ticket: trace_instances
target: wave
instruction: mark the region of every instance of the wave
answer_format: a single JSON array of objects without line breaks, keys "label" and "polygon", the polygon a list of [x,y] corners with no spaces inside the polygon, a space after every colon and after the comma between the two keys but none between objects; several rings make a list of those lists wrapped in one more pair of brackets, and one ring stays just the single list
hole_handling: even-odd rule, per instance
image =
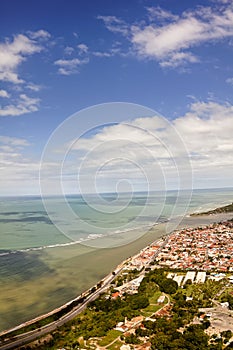
[{"label": "wave", "polygon": [[72,246],[72,245],[81,244],[88,241],[102,238],[106,237],[120,234],[124,234],[128,232],[133,232],[133,231],[149,229],[158,224],[163,222],[165,221],[160,221],[162,222],[156,222],[141,226],[127,228],[120,230],[111,231],[105,234],[98,234],[92,233],[85,237],[81,237],[77,240],[65,243],[60,243],[45,245],[37,247],[31,247],[27,248],[10,250],[5,252],[0,252],[0,257],[3,256],[11,254],[15,254],[19,252],[23,252],[38,251],[45,249],[50,249],[54,248]]},{"label": "wave", "polygon": [[4,253],[0,253],[0,257],[1,256],[12,254],[15,254],[19,252],[23,252],[36,251],[45,249],[50,248],[64,247],[74,245],[79,244],[85,241],[91,240],[99,238],[103,236],[102,234],[89,234],[86,238],[82,237],[78,240],[70,242],[47,245],[37,247],[33,247],[21,249],[16,249],[5,252]]}]

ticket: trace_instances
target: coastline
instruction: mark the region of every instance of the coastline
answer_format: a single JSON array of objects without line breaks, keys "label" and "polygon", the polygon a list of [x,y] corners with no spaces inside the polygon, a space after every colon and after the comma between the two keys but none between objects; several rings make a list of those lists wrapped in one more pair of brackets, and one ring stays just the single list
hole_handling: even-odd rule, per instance
[{"label": "coastline", "polygon": [[221,214],[232,213],[233,211],[233,203],[231,202],[219,207],[211,208],[206,211],[202,212],[204,211],[198,212],[199,211],[190,214],[190,216],[197,216],[212,215]]},{"label": "coastline", "polygon": [[[44,319],[46,316],[51,315],[62,309],[73,300],[78,299],[80,295],[88,292],[88,290],[102,280],[108,277],[111,272],[115,270],[121,265],[122,265],[128,260],[139,254],[140,251],[155,243],[163,237],[168,236],[174,231],[165,234],[165,229],[167,222],[154,225],[144,236],[131,243],[121,247],[104,249],[92,249],[88,252],[81,254],[83,258],[86,254],[90,261],[97,264],[91,266],[97,266],[104,261],[108,260],[107,271],[105,267],[106,272],[104,275],[102,270],[102,277],[96,280],[95,284],[91,284],[89,288],[84,291],[77,293],[75,297],[59,306],[49,311],[29,320],[4,330],[0,332],[0,336],[6,334],[12,331],[33,323],[38,320]],[[225,213],[221,214],[208,215],[194,216],[188,216],[184,217],[176,229],[180,229],[186,227],[194,227],[206,225],[216,222],[232,219],[233,213]],[[57,247],[61,249],[63,247]]]}]

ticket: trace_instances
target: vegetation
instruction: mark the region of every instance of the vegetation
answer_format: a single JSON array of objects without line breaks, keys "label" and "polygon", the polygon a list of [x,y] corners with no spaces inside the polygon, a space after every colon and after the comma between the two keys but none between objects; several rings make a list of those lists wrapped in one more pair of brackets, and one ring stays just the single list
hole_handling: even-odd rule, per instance
[{"label": "vegetation", "polygon": [[133,270],[125,271],[125,273],[121,275],[120,275],[114,280],[113,280],[111,284],[116,286],[117,287],[118,287],[129,281],[130,281],[135,278],[138,277],[139,273],[140,272],[136,269]]},{"label": "vegetation", "polygon": [[233,212],[233,203],[230,204],[222,207],[220,207],[209,211],[198,213],[194,213],[190,215],[194,216],[207,215],[213,214],[228,213],[229,213]]},{"label": "vegetation", "polygon": [[177,282],[171,279],[166,277],[166,273],[164,270],[160,269],[149,272],[148,277],[147,277],[149,281],[153,282],[158,285],[161,291],[166,293],[169,294],[173,294],[177,292],[178,286]]},{"label": "vegetation", "polygon": [[[142,343],[144,337],[151,342],[151,350],[210,350],[233,349],[233,344],[228,343],[232,336],[232,331],[224,331],[219,336],[215,335],[210,338],[205,331],[211,325],[207,318],[197,324],[192,323],[195,316],[200,316],[199,307],[210,306],[214,297],[220,292],[225,282],[217,282],[209,280],[202,284],[194,284],[186,283],[185,288],[178,288],[177,283],[166,277],[167,273],[166,269],[156,269],[148,272],[141,283],[137,294],[130,295],[126,294],[121,298],[111,299],[108,294],[103,294],[89,304],[86,310],[71,321],[56,331],[52,333],[50,338],[46,345],[42,343],[36,345],[36,349],[56,349],[60,348],[71,349],[91,349],[95,348],[95,344],[110,349],[119,349],[122,344],[138,344]],[[134,317],[148,312],[152,314],[163,306],[158,306],[157,299],[163,293],[167,293],[166,302],[170,299],[171,303],[169,311],[163,318],[155,315],[156,321],[148,320],[142,321],[142,327],[138,327],[134,334],[124,334],[114,329],[117,323]]]},{"label": "vegetation", "polygon": [[0,341],[4,341],[6,338],[10,338],[9,339],[21,334],[40,328],[44,326],[57,320],[68,313],[69,312],[75,307],[80,304],[84,301],[84,297],[81,297],[76,300],[75,300],[68,305],[65,306],[59,310],[54,312],[54,313],[46,317],[46,316],[42,318],[39,320],[20,328],[13,331],[9,332],[5,335],[0,336]]},{"label": "vegetation", "polygon": [[106,336],[102,338],[100,342],[99,343],[100,346],[105,346],[109,344],[117,338],[122,334],[120,331],[114,330],[109,330],[111,331],[107,332]]}]

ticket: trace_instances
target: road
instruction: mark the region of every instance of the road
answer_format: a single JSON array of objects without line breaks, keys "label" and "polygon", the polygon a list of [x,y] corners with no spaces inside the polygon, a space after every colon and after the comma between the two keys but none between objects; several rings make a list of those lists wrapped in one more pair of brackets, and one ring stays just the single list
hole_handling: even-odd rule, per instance
[{"label": "road", "polygon": [[94,300],[109,287],[111,282],[117,277],[122,270],[123,266],[113,275],[109,275],[105,280],[102,286],[94,292],[80,305],[76,307],[71,311],[63,316],[58,320],[48,324],[38,329],[16,336],[14,340],[12,339],[0,345],[0,349],[3,350],[14,349],[29,343],[44,335],[50,333],[66,323],[82,312],[86,307],[88,303]]},{"label": "road", "polygon": [[169,233],[166,237],[165,235],[165,238],[163,242],[159,248],[157,250],[153,257],[153,259],[155,259],[166,245],[168,242],[170,238],[170,234]]},{"label": "road", "polygon": [[[35,340],[40,337],[50,333],[66,323],[71,320],[83,311],[86,307],[88,303],[94,300],[109,287],[111,282],[119,275],[123,268],[123,264],[116,273],[116,270],[114,275],[109,275],[104,281],[103,285],[89,296],[82,304],[77,306],[71,311],[63,316],[58,320],[48,324],[42,327],[26,333],[21,334],[10,340],[0,345],[0,350],[5,350],[14,349],[29,343]],[[153,258],[156,258],[168,241],[170,236],[168,235],[162,244],[158,249],[155,254]],[[145,269],[142,273],[143,274],[145,273]]]}]

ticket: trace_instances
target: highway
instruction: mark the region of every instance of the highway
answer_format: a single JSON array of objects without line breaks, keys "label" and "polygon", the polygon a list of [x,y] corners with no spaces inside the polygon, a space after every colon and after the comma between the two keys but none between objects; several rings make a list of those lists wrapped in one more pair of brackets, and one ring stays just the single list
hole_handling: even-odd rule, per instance
[{"label": "highway", "polygon": [[88,303],[94,300],[109,287],[111,282],[117,277],[122,270],[123,266],[113,275],[109,275],[105,280],[102,286],[94,292],[89,296],[87,298],[82,304],[77,306],[71,311],[63,316],[58,320],[48,324],[42,327],[26,333],[21,334],[17,336],[12,339],[0,344],[0,349],[2,350],[15,349],[19,347],[29,343],[46,334],[50,333],[66,323],[71,320],[83,311],[86,307]]}]

